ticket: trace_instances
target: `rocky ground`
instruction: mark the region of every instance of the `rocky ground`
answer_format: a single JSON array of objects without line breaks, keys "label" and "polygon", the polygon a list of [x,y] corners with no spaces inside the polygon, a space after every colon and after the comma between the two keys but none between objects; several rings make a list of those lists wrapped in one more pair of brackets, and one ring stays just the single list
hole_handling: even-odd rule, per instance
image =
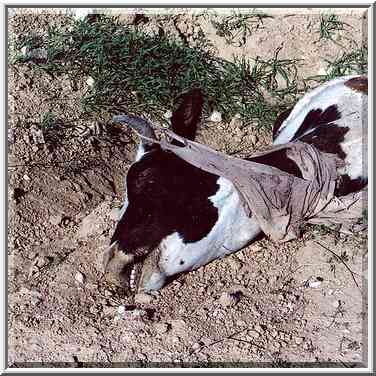
[{"label": "rocky ground", "polygon": [[[102,252],[107,245],[117,219],[117,209],[121,205],[124,178],[135,152],[136,145],[133,136],[126,134],[115,143],[108,135],[88,138],[61,133],[62,125],[87,123],[80,115],[79,101],[87,87],[86,77],[80,77],[74,86],[68,76],[51,77],[28,64],[8,64],[9,111],[8,152],[9,233],[8,260],[9,275],[8,288],[8,367],[52,366],[143,367],[157,366],[198,367],[242,367],[331,366],[344,367],[365,365],[367,345],[367,232],[345,234],[316,227],[307,229],[302,239],[279,245],[264,238],[235,254],[177,278],[156,297],[140,295],[134,303],[102,278],[100,262]],[[279,46],[281,57],[304,59],[299,71],[300,79],[325,71],[325,59],[330,59],[364,39],[364,19],[361,10],[343,12],[340,17],[351,27],[351,33],[337,33],[335,42],[318,40],[319,12],[311,10],[306,12],[284,9],[265,21],[242,46],[229,46],[200,14],[183,13],[170,28],[177,36],[189,38],[200,28],[213,42],[220,56],[230,59],[234,53],[239,55],[269,57]],[[204,120],[199,138],[211,147],[243,156],[271,143],[270,129],[245,128],[235,119],[229,124]],[[49,24],[63,25],[68,17],[65,12],[25,11],[10,14],[9,38],[14,41],[24,33],[45,34]],[[40,127],[50,111],[58,115],[56,126],[47,131]],[[341,257],[345,264],[332,253]]]}]

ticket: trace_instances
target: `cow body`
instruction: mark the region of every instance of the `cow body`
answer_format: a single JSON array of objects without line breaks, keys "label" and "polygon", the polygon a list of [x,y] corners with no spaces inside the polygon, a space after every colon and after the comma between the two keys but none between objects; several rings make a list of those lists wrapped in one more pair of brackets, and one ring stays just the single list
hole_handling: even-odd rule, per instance
[{"label": "cow body", "polygon": [[[141,141],[135,161],[129,169],[126,179],[127,196],[118,225],[111,240],[111,245],[117,244],[121,252],[135,257],[125,263],[124,283],[130,282],[131,287],[146,291],[158,290],[165,284],[167,278],[176,274],[193,270],[212,261],[241,249],[255,239],[262,232],[255,217],[247,215],[242,205],[238,192],[230,181],[222,177],[211,174],[191,165],[169,152],[162,150],[158,144],[151,141]],[[279,144],[297,140],[313,144],[322,151],[335,153],[345,161],[346,165],[342,172],[344,179],[338,193],[343,194],[360,188],[365,184],[367,177],[362,160],[366,119],[364,115],[364,90],[357,90],[364,87],[364,78],[360,78],[352,85],[345,85],[355,77],[344,77],[330,82],[303,97],[294,108],[277,121],[273,134],[274,143]],[[184,98],[182,104],[172,118],[172,128],[177,134],[190,139],[194,137],[202,105],[201,94],[197,91]],[[249,158],[253,161],[270,165],[300,177],[300,169],[282,152],[271,153],[268,157]],[[136,129],[140,133],[148,135],[149,140],[153,138],[152,132],[145,122],[145,130]],[[141,269],[146,259],[150,266],[146,272]],[[341,95],[341,100],[335,101]]]}]

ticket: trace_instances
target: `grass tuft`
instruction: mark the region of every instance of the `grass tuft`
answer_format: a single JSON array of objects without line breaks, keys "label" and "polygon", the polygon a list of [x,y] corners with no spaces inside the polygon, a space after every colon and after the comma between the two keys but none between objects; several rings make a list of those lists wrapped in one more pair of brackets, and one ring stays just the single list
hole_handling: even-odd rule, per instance
[{"label": "grass tuft", "polygon": [[225,121],[229,120],[236,114],[240,114],[244,121],[251,121],[261,126],[271,126],[279,110],[284,107],[283,100],[277,107],[268,97],[289,100],[295,98],[296,92],[297,60],[279,59],[277,51],[271,59],[263,60],[257,57],[253,63],[245,58],[228,61],[215,57],[213,52],[197,47],[192,48],[178,40],[174,40],[162,33],[146,34],[138,28],[122,25],[117,18],[99,15],[93,19],[73,20],[67,29],[50,28],[47,45],[43,46],[47,51],[47,62],[34,62],[32,66],[45,71],[52,75],[68,74],[72,81],[83,76],[90,80],[86,95],[82,98],[83,116],[96,118],[111,119],[113,114],[124,112],[147,116],[161,122],[165,121],[163,114],[172,108],[175,98],[182,92],[193,87],[202,87],[211,106],[221,112]]},{"label": "grass tuft", "polygon": [[57,120],[57,115],[52,112],[48,111],[48,112],[43,113],[41,120],[40,125],[42,129],[47,129],[52,127],[56,124]]},{"label": "grass tuft", "polygon": [[343,31],[346,24],[344,22],[340,21],[337,15],[333,14],[323,14],[321,15],[320,16],[320,40],[324,39],[325,40],[330,40],[334,41],[333,39],[337,31]]},{"label": "grass tuft", "polygon": [[[237,11],[233,11],[231,15],[225,17],[221,16],[217,16],[211,17],[211,24],[215,27],[217,35],[225,38],[227,44],[238,44],[239,47],[246,43],[247,37],[251,36],[255,31],[262,27],[264,18],[272,18],[272,16],[254,10],[253,12],[247,13]],[[217,19],[220,17],[220,20]]]},{"label": "grass tuft", "polygon": [[328,66],[326,70],[328,72],[324,75],[318,75],[309,77],[305,80],[308,81],[325,82],[338,77],[354,74],[367,74],[368,60],[368,49],[364,46],[349,52],[350,53],[345,52],[339,57],[332,61],[326,60]]}]

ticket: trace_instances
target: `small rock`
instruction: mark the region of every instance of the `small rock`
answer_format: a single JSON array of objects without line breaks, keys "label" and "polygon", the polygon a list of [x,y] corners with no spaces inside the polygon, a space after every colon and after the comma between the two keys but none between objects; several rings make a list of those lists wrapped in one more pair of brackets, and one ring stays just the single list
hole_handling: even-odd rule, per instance
[{"label": "small rock", "polygon": [[140,293],[135,295],[135,302],[141,304],[150,304],[154,299],[155,298],[151,295],[144,293]]},{"label": "small rock", "polygon": [[30,177],[29,176],[25,174],[24,176],[23,174],[23,179],[27,181],[30,181]]},{"label": "small rock", "polygon": [[164,118],[168,120],[172,117],[173,114],[172,113],[169,109],[168,111],[166,111],[163,115]]},{"label": "small rock", "polygon": [[105,297],[111,297],[113,294],[111,291],[106,289],[104,292]]},{"label": "small rock", "polygon": [[321,285],[321,281],[309,281],[308,285],[309,285],[310,288],[317,288]]},{"label": "small rock", "polygon": [[219,303],[224,307],[232,307],[236,305],[240,300],[241,293],[239,291],[231,293],[227,292],[222,293],[219,299]]},{"label": "small rock", "polygon": [[114,221],[118,221],[120,216],[120,212],[119,208],[114,208],[110,211],[109,215],[110,219]]},{"label": "small rock", "polygon": [[194,343],[191,348],[193,351],[196,351],[200,349],[203,345],[201,342],[201,344],[197,342],[198,343]]},{"label": "small rock", "polygon": [[239,118],[241,117],[234,117],[230,122],[230,127],[240,130],[244,127],[243,121]]},{"label": "small rock", "polygon": [[172,336],[171,339],[172,342],[175,343],[179,343],[180,342],[180,338],[177,336]]},{"label": "small rock", "polygon": [[75,275],[75,279],[79,284],[83,284],[84,283],[86,279],[84,275],[82,274],[84,273],[78,272]]},{"label": "small rock", "polygon": [[278,333],[274,328],[270,333],[270,335],[274,338],[276,338],[278,334]]},{"label": "small rock", "polygon": [[92,87],[94,84],[94,80],[93,78],[89,76],[87,80],[86,79],[86,84],[90,87]]},{"label": "small rock", "polygon": [[259,139],[258,138],[256,135],[251,135],[250,138],[251,143],[254,145],[258,142]]},{"label": "small rock", "polygon": [[173,331],[176,332],[187,332],[187,330],[189,330],[185,321],[181,319],[177,320],[174,320],[170,321],[171,326]]},{"label": "small rock", "polygon": [[50,259],[44,256],[37,256],[37,257],[35,264],[38,268],[41,268],[49,264],[50,263]]},{"label": "small rock", "polygon": [[8,130],[8,143],[11,145],[15,143],[15,133],[14,129],[10,128]]},{"label": "small rock", "polygon": [[209,121],[216,122],[220,122],[222,121],[222,117],[221,113],[217,111],[213,111],[209,118]]},{"label": "small rock", "polygon": [[36,127],[32,127],[30,130],[34,144],[43,144],[45,143],[44,136],[42,130]]},{"label": "small rock", "polygon": [[248,335],[253,338],[258,338],[260,337],[260,333],[255,330],[250,330],[249,332],[248,330]]},{"label": "small rock", "polygon": [[84,238],[95,234],[98,233],[100,225],[100,218],[99,218],[93,213],[91,213],[82,220],[79,231],[79,236],[80,238]]},{"label": "small rock", "polygon": [[124,315],[125,311],[125,307],[124,305],[120,305],[117,309],[117,314],[120,315]]},{"label": "small rock", "polygon": [[298,345],[302,344],[304,340],[304,338],[302,337],[296,337],[295,339],[295,343]]},{"label": "small rock", "polygon": [[63,216],[61,215],[54,215],[49,218],[50,223],[53,225],[59,225],[61,222],[63,218]]},{"label": "small rock", "polygon": [[255,330],[259,333],[263,333],[264,331],[260,325],[258,324],[256,324],[253,326],[254,330]]},{"label": "small rock", "polygon": [[22,55],[26,56],[28,51],[28,47],[27,46],[23,46],[21,49],[21,51]]},{"label": "small rock", "polygon": [[155,331],[159,334],[162,334],[167,332],[169,327],[168,328],[168,324],[164,323],[156,323],[154,326]]}]

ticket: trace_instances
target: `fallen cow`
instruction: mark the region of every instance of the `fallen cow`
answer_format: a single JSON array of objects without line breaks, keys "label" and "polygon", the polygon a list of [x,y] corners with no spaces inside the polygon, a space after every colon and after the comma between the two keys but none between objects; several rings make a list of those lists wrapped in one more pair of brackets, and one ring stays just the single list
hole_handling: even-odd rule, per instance
[{"label": "fallen cow", "polygon": [[[118,275],[118,283],[134,292],[159,290],[166,282],[167,278],[179,273],[190,271],[239,250],[251,242],[262,232],[276,241],[286,241],[299,237],[303,223],[341,224],[350,226],[360,219],[367,202],[367,77],[348,76],[335,79],[306,94],[291,110],[282,114],[276,121],[273,131],[273,145],[268,151],[256,154],[246,160],[228,156],[194,141],[203,103],[200,89],[194,89],[183,95],[181,104],[171,118],[171,131],[159,128],[142,118],[125,115],[115,116],[114,121],[129,125],[141,138],[135,162],[131,166],[126,177],[126,199],[109,247],[104,254],[104,269]],[[158,140],[155,134],[157,129],[169,138]]]}]

